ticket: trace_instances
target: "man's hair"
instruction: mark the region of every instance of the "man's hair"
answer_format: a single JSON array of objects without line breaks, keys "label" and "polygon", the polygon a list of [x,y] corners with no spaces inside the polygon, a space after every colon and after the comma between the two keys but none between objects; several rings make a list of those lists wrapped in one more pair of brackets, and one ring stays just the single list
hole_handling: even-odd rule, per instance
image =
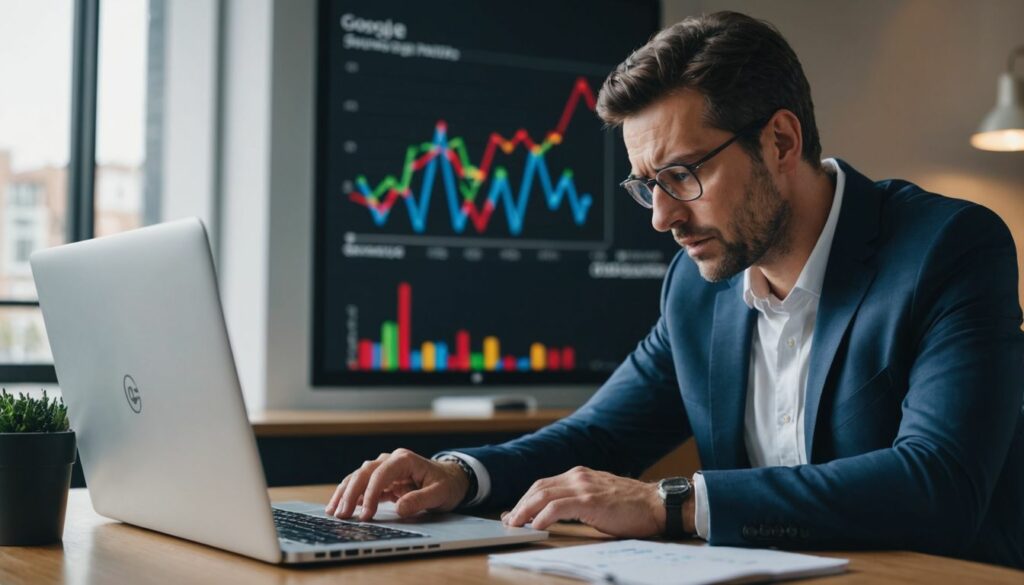
[{"label": "man's hair", "polygon": [[[597,113],[608,126],[615,126],[677,89],[686,88],[698,91],[705,99],[705,120],[708,125],[734,133],[756,121],[768,119],[777,109],[788,109],[799,119],[802,128],[803,158],[815,168],[820,166],[821,148],[809,86],[797,56],[779,31],[772,24],[736,12],[725,11],[688,18],[661,31],[617,67],[605,80],[597,99]],[[760,143],[756,133],[749,133],[739,139],[741,145],[756,160],[761,160]]]}]

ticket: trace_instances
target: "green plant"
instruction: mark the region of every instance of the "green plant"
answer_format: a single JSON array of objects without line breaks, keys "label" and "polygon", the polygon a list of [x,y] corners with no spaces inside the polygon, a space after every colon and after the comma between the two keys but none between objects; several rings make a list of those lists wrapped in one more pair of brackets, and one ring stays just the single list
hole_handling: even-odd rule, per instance
[{"label": "green plant", "polygon": [[61,398],[50,399],[44,390],[42,399],[30,397],[20,392],[17,398],[5,390],[0,390],[0,433],[57,432],[67,431],[69,427],[66,406]]}]

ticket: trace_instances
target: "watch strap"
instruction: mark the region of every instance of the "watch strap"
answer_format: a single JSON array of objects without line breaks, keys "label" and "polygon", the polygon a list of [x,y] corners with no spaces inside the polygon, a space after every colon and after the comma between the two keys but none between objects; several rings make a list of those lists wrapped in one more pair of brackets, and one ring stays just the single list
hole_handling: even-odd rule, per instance
[{"label": "watch strap", "polygon": [[666,501],[665,505],[666,513],[666,524],[665,537],[672,539],[676,539],[688,536],[684,529],[682,514],[683,507],[681,501],[671,504]]}]

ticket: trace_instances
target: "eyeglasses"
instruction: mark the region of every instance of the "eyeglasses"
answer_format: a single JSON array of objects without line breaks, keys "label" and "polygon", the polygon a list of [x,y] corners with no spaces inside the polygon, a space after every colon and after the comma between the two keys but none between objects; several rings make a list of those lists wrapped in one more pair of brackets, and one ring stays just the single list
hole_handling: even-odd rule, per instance
[{"label": "eyeglasses", "polygon": [[698,169],[746,133],[760,129],[772,118],[770,116],[745,126],[729,139],[692,164],[672,163],[656,170],[653,179],[629,176],[620,183],[636,202],[648,209],[653,208],[653,189],[655,184],[674,199],[685,202],[696,200],[703,195],[703,187],[696,173]]}]

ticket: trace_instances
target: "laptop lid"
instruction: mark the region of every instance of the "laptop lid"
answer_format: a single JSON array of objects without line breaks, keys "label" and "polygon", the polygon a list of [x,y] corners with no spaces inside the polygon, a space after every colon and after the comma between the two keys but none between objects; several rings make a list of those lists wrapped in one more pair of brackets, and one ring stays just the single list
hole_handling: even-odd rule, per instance
[{"label": "laptop lid", "polygon": [[203,223],[193,218],[35,252],[30,259],[62,394],[67,404],[93,506],[101,515],[270,562],[280,562],[282,553],[273,522],[262,466],[246,412],[221,308],[215,272]]}]

